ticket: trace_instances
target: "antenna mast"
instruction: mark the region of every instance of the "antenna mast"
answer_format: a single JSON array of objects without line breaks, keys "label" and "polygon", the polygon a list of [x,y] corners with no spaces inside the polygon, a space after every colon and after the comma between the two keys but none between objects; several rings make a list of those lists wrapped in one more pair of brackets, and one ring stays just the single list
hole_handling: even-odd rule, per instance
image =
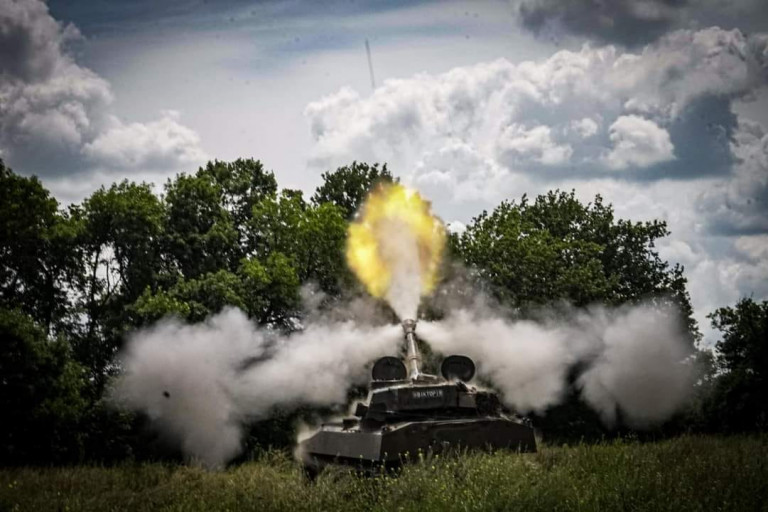
[{"label": "antenna mast", "polygon": [[372,63],[370,48],[369,42],[367,38],[365,40],[365,45],[367,56],[370,75],[371,85],[374,91],[376,87],[375,84],[374,73]]}]

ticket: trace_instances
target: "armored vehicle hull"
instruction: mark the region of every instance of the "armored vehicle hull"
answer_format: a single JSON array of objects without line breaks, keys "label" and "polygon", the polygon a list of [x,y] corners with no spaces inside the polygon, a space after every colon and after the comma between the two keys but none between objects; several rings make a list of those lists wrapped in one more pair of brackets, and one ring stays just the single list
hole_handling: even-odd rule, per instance
[{"label": "armored vehicle hull", "polygon": [[310,464],[319,465],[332,462],[353,465],[397,464],[409,459],[413,460],[420,453],[439,453],[448,449],[510,449],[522,452],[536,452],[536,447],[533,429],[515,420],[501,418],[465,418],[442,420],[403,422],[389,425],[383,428],[367,431],[357,428],[345,428],[343,423],[327,423],[312,437],[304,443],[305,461]]}]

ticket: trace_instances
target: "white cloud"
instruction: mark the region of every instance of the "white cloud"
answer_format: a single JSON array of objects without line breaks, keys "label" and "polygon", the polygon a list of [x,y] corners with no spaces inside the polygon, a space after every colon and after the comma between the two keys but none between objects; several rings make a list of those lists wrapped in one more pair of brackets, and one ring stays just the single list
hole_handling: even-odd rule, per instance
[{"label": "white cloud", "polygon": [[88,159],[98,166],[119,169],[130,169],[145,168],[158,169],[170,168],[179,164],[196,164],[202,162],[206,157],[199,147],[200,141],[196,133],[178,122],[179,114],[173,111],[166,111],[161,119],[153,122],[124,124],[115,118],[113,126],[88,143],[84,145],[83,152]]},{"label": "white cloud", "polygon": [[467,227],[463,222],[459,221],[452,221],[447,224],[447,229],[450,233],[460,235],[466,231]]},{"label": "white cloud", "polygon": [[[421,176],[432,172],[424,166],[437,154],[461,143],[481,161],[486,161],[511,175],[540,173],[542,167],[589,174],[625,168],[640,169],[673,160],[675,135],[685,123],[694,122],[685,116],[689,108],[700,108],[696,115],[708,115],[698,103],[700,99],[746,96],[766,80],[766,38],[760,35],[746,36],[740,32],[712,28],[699,31],[677,31],[635,53],[623,52],[611,46],[596,48],[585,46],[578,52],[560,51],[546,59],[513,64],[504,59],[451,70],[442,74],[418,74],[409,79],[387,81],[370,96],[363,96],[348,87],[309,104],[305,111],[314,136],[313,162],[323,169],[352,159],[386,161],[400,174],[411,175],[418,164]],[[703,145],[725,145],[732,118],[695,119],[696,124],[712,124],[712,133],[726,134],[699,142]],[[443,169],[436,169],[444,183],[453,182],[457,195],[473,172],[455,169],[449,178]],[[677,167],[693,174],[706,172],[690,153],[678,156]]]},{"label": "white cloud", "polygon": [[613,64],[613,72],[609,79],[613,86],[628,93],[625,108],[629,111],[659,116],[676,117],[692,101],[704,95],[740,95],[751,91],[765,81],[768,55],[765,36],[760,34],[746,36],[738,30],[723,31],[716,26],[698,31],[680,30],[666,35],[656,43],[645,47],[640,54],[624,53]]},{"label": "white cloud", "polygon": [[464,141],[446,141],[445,145],[434,151],[428,151],[416,162],[412,173],[405,178],[407,182],[421,189],[431,197],[448,201],[464,202],[483,201],[490,197],[498,197],[509,174],[493,159],[485,156]]},{"label": "white cloud", "polygon": [[740,245],[749,244],[762,245],[767,241],[763,238],[746,241],[742,237],[735,242],[736,253],[723,256],[709,254],[702,249],[700,260],[686,267],[686,275],[689,281],[689,289],[696,314],[695,315],[704,335],[704,344],[711,345],[718,339],[718,335],[710,326],[706,315],[719,307],[733,305],[742,297],[752,297],[758,300],[765,300],[768,296],[768,260],[763,249],[763,255],[758,258],[746,257],[739,249]]},{"label": "white cloud", "polygon": [[575,120],[570,123],[570,129],[579,134],[583,138],[588,138],[596,134],[599,127],[598,123],[589,117],[584,118],[579,120]]},{"label": "white cloud", "polygon": [[558,144],[552,139],[550,127],[541,125],[528,129],[518,124],[513,124],[504,128],[497,142],[497,148],[500,160],[512,167],[519,161],[523,164],[527,161],[537,162],[546,165],[561,165],[567,163],[574,151],[569,144]]},{"label": "white cloud", "polygon": [[754,236],[744,236],[737,238],[735,246],[739,251],[751,260],[756,262],[760,262],[764,264],[768,264],[768,235],[756,235]]},{"label": "white cloud", "polygon": [[768,232],[768,134],[759,124],[746,120],[740,120],[738,129],[731,144],[732,151],[738,160],[733,171],[733,176],[721,181],[716,188],[705,191],[699,196],[697,204],[698,211],[707,216],[708,223],[716,231],[727,234],[749,234],[763,232]]},{"label": "white cloud", "polygon": [[630,167],[644,167],[674,159],[673,148],[669,133],[652,121],[635,115],[620,116],[610,127],[609,135],[613,148],[605,155],[604,160],[609,168],[621,170]]},{"label": "white cloud", "polygon": [[157,165],[164,169],[173,169],[188,162],[202,163],[204,157],[195,134],[167,115],[155,122],[126,124],[109,113],[114,100],[109,83],[94,72],[77,64],[68,51],[68,44],[81,36],[73,25],[63,26],[52,18],[45,3],[39,0],[0,0],[0,47],[4,49],[0,58],[0,152],[18,172],[51,176],[87,170],[96,163],[103,169],[137,170],[141,165]]}]

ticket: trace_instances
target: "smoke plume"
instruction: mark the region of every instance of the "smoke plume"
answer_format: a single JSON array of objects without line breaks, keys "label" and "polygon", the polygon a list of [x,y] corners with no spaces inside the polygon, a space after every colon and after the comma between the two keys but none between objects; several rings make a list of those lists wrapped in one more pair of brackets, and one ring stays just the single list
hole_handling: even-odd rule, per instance
[{"label": "smoke plume", "polygon": [[463,353],[477,361],[479,373],[499,388],[506,403],[521,412],[541,412],[560,401],[567,388],[568,371],[578,363],[582,370],[576,382],[585,401],[598,412],[607,424],[614,424],[619,410],[625,423],[635,427],[643,427],[666,420],[684,403],[692,389],[694,370],[685,360],[691,348],[679,315],[648,305],[641,305],[614,309],[596,308],[570,315],[568,319],[557,321],[510,321],[491,311],[463,309],[455,311],[444,321],[421,323],[418,333],[436,349],[444,353]]},{"label": "smoke plume", "polygon": [[242,426],[245,421],[265,417],[274,405],[290,406],[304,404],[319,406],[344,403],[349,386],[367,381],[366,363],[381,355],[394,353],[402,334],[398,326],[371,327],[348,322],[321,323],[309,325],[301,332],[285,337],[259,329],[239,310],[231,307],[200,324],[186,325],[177,320],[164,320],[154,326],[132,334],[120,359],[124,372],[113,390],[112,401],[126,408],[144,412],[164,432],[177,441],[186,456],[209,467],[219,467],[239,453],[242,439]]},{"label": "smoke plume", "polygon": [[379,244],[383,259],[391,273],[391,283],[384,297],[399,319],[415,319],[421,296],[421,271],[420,267],[417,240],[405,224],[397,220],[389,220],[389,222],[383,222],[380,228],[380,240]]}]

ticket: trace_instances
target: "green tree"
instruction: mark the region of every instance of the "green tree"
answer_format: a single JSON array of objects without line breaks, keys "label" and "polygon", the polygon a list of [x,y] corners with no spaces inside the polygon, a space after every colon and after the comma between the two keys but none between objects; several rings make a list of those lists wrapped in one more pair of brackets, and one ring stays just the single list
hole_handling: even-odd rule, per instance
[{"label": "green tree", "polygon": [[80,457],[80,421],[87,404],[82,393],[85,386],[84,371],[71,357],[68,344],[60,339],[49,339],[42,328],[33,321],[31,317],[18,310],[0,308],[0,408],[3,412],[3,419],[0,423],[0,464],[42,464],[73,461]]},{"label": "green tree", "polygon": [[354,162],[350,165],[341,167],[333,171],[322,173],[323,184],[317,188],[312,198],[312,202],[317,205],[325,203],[331,203],[337,206],[342,210],[344,217],[348,220],[352,219],[368,193],[377,183],[398,181],[387,169],[386,163],[380,169],[378,164],[369,165],[365,163]]},{"label": "green tree", "polygon": [[246,244],[247,228],[254,206],[264,199],[275,196],[277,192],[277,183],[273,173],[264,170],[263,164],[259,160],[247,159],[238,159],[233,162],[223,162],[219,161],[209,162],[197,172],[197,177],[207,178],[221,189],[221,205],[229,212],[233,223],[239,235],[239,244],[245,253],[249,252]]},{"label": "green tree", "polygon": [[711,400],[709,404],[710,426],[716,429],[730,432],[768,430],[768,301],[756,302],[750,298],[744,298],[733,307],[721,308],[709,315],[713,327],[721,332],[722,339],[715,344],[715,363],[719,373],[716,379]]},{"label": "green tree", "polygon": [[0,305],[13,308],[20,307],[49,331],[66,315],[69,301],[66,291],[67,285],[78,275],[79,269],[75,240],[75,231],[69,217],[58,212],[58,204],[36,177],[27,178],[16,175],[0,161],[0,253]]},{"label": "green tree", "polygon": [[616,305],[643,300],[673,300],[687,318],[693,341],[699,335],[691,315],[692,311],[682,266],[671,266],[660,258],[655,248],[655,241],[669,234],[664,221],[634,222],[615,218],[612,205],[605,205],[599,195],[592,203],[586,205],[577,200],[574,193],[555,191],[538,197],[532,202],[524,195],[520,202],[505,201],[491,213],[484,212],[473,220],[464,233],[451,236],[450,243],[452,251],[470,267],[477,270],[481,279],[487,283],[493,296],[509,306],[524,308],[564,300],[576,306],[583,306],[593,303]]},{"label": "green tree", "polygon": [[299,315],[300,303],[300,279],[289,257],[279,252],[272,252],[263,263],[254,258],[244,261],[239,272],[243,283],[245,308],[250,317],[262,324],[269,324],[288,329],[292,328],[291,319]]},{"label": "green tree", "polygon": [[125,182],[97,190],[79,206],[71,208],[72,216],[78,227],[78,247],[82,262],[83,272],[76,281],[76,288],[79,292],[78,311],[83,314],[83,320],[73,334],[72,343],[78,359],[89,368],[93,380],[99,389],[105,385],[113,359],[121,345],[124,332],[129,326],[126,308],[138,298],[146,288],[156,287],[163,262],[160,245],[163,233],[164,210],[161,202],[153,193],[150,185]]},{"label": "green tree", "polygon": [[277,184],[273,173],[265,171],[261,162],[251,159],[239,159],[233,162],[212,161],[200,168],[193,176],[182,174],[166,184],[166,194],[167,216],[166,221],[167,249],[180,272],[187,278],[193,278],[222,269],[235,271],[242,258],[253,254],[254,249],[249,232],[254,207],[267,198],[276,196]]},{"label": "green tree", "polygon": [[153,292],[148,288],[130,308],[135,326],[154,322],[166,316],[176,316],[191,322],[198,322],[228,306],[240,308],[258,323],[289,328],[289,320],[299,313],[299,280],[289,258],[278,252],[273,252],[262,262],[255,258],[244,260],[236,273],[225,270],[207,274],[194,279],[179,279],[170,289]]},{"label": "green tree", "polygon": [[300,282],[316,282],[326,293],[339,294],[342,285],[350,280],[344,261],[344,246],[346,238],[346,223],[341,208],[331,203],[325,203],[310,205],[305,202],[300,191],[283,190],[279,196],[274,198],[266,198],[254,207],[251,223],[251,235],[255,254],[262,256],[278,252],[289,258]]},{"label": "green tree", "polygon": [[88,279],[97,282],[100,272],[109,283],[103,283],[106,293],[113,294],[118,291],[129,301],[135,300],[147,286],[154,286],[161,266],[160,242],[163,231],[164,208],[148,183],[136,184],[126,180],[107,189],[102,187],[84,201],[81,211],[83,224],[82,242],[87,262]]},{"label": "green tree", "polygon": [[254,206],[250,222],[249,231],[250,246],[253,247],[253,254],[259,257],[264,257],[273,252],[280,252],[287,255],[295,255],[301,251],[301,241],[296,236],[298,229],[305,223],[306,211],[310,206],[304,201],[301,191],[285,189],[278,196],[265,198]]},{"label": "green tree", "polygon": [[130,308],[137,317],[134,323],[139,324],[151,323],[169,315],[178,316],[190,322],[200,322],[210,315],[217,313],[226,306],[232,306],[244,309],[242,282],[237,275],[226,270],[218,271],[202,275],[195,279],[188,279],[180,278],[169,290],[160,290],[154,293],[150,289],[146,289],[144,293]]},{"label": "green tree", "polygon": [[194,177],[182,174],[166,184],[166,219],[165,223],[166,249],[171,260],[182,275],[187,278],[193,278],[223,269],[234,270],[240,258],[239,233],[232,219],[232,215],[226,208],[223,202],[223,188],[204,172],[199,172]]}]

